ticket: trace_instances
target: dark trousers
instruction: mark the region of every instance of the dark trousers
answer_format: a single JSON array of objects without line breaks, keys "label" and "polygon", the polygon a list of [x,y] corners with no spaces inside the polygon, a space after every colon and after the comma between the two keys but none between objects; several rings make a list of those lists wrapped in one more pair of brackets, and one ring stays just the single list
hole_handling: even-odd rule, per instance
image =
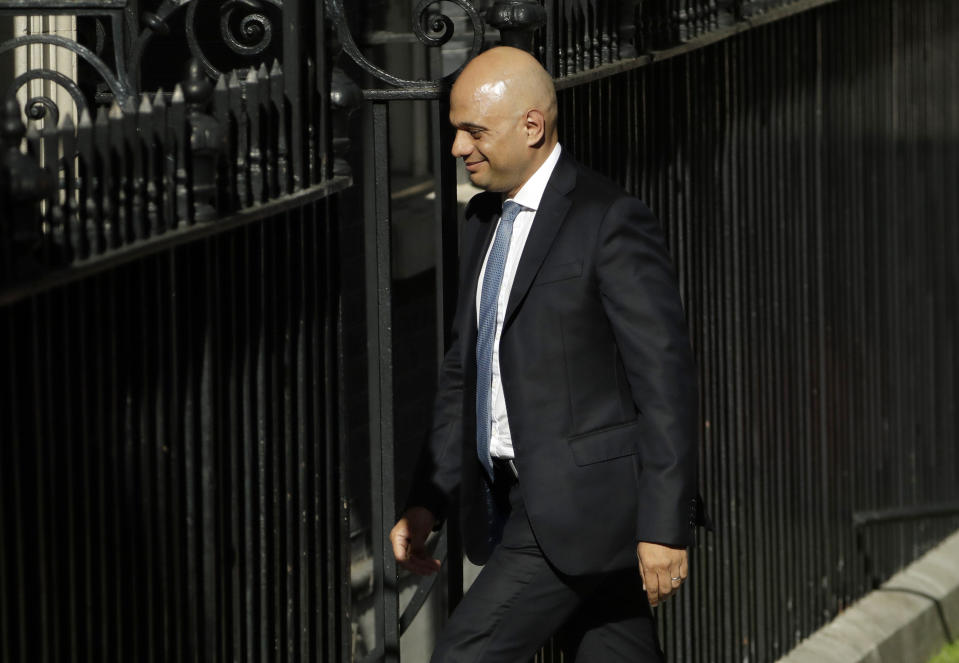
[{"label": "dark trousers", "polygon": [[551,635],[557,635],[567,660],[579,663],[660,663],[665,660],[657,639],[654,622],[637,568],[592,576],[567,577],[552,567],[541,551],[531,529],[518,485],[499,471],[494,492],[496,503],[509,508],[499,545],[451,617],[438,642],[431,663],[526,663]]}]

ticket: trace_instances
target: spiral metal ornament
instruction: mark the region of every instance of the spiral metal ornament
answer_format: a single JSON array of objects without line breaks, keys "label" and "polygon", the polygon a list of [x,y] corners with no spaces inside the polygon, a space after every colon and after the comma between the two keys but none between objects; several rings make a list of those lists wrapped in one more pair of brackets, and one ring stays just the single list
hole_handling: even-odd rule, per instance
[{"label": "spiral metal ornament", "polygon": [[[221,15],[220,28],[222,38],[234,52],[247,56],[254,56],[263,52],[271,44],[273,33],[273,25],[269,17],[264,12],[263,4],[255,0],[230,0],[221,7]],[[253,12],[242,16],[236,26],[235,17],[237,11],[249,10]]]},{"label": "spiral metal ornament", "polygon": [[[273,42],[273,20],[265,11],[270,4],[282,11],[282,0],[271,0],[265,3],[258,0],[228,0],[219,5],[220,21],[220,36],[225,44],[232,52],[245,57],[252,57],[263,53]],[[200,64],[208,76],[215,78],[224,72],[215,66],[201,45],[205,41],[198,38],[198,26],[201,22],[197,18],[198,7],[202,4],[200,0],[188,0],[186,19],[187,28],[186,33],[188,47],[192,55]]]},{"label": "spiral metal ornament", "polygon": [[[89,49],[73,40],[54,34],[31,34],[17,37],[0,43],[0,55],[19,47],[39,44],[50,45],[71,51],[91,66],[105,83],[121,106],[125,109],[135,102],[135,97],[127,80],[117,76],[103,60]],[[84,97],[74,82],[64,75],[49,69],[30,70],[16,78],[10,88],[16,90],[28,80],[41,78],[53,81],[67,90],[77,105],[78,109],[82,109],[85,105]]]},{"label": "spiral metal ornament", "polygon": [[47,117],[48,115],[53,125],[58,125],[60,116],[59,109],[56,103],[49,97],[42,95],[38,95],[28,99],[25,106],[27,116],[32,120],[40,121]]},{"label": "spiral metal ornament", "polygon": [[[349,28],[341,0],[326,0],[327,14],[337,32],[337,36],[344,52],[360,67],[372,76],[399,90],[368,90],[363,93],[370,97],[401,96],[406,91],[415,90],[417,94],[436,93],[455,78],[469,60],[479,54],[484,41],[484,22],[470,0],[445,0],[463,9],[472,25],[473,37],[468,57],[457,70],[439,80],[406,80],[393,75],[370,62],[357,47]],[[417,38],[427,46],[436,47],[446,43],[453,37],[454,27],[452,20],[444,14],[430,14],[428,8],[442,0],[420,0],[414,10],[412,20],[412,29]]]},{"label": "spiral metal ornament", "polygon": [[[443,45],[451,39],[454,33],[454,26],[452,21],[446,14],[429,14],[427,10],[429,6],[438,2],[440,0],[421,0],[413,11],[412,29],[415,36],[423,43],[431,47],[438,47]],[[428,23],[428,28],[423,27]]]},{"label": "spiral metal ornament", "polygon": [[[20,75],[12,82],[8,89],[8,95],[15,95],[18,90],[33,80],[45,80],[50,81],[67,91],[76,106],[78,117],[87,107],[86,100],[76,83],[72,79],[60,72],[48,69],[34,69]],[[33,120],[40,120],[48,116],[55,125],[59,124],[60,110],[56,102],[44,95],[30,97],[25,106],[25,110],[28,117]]]}]

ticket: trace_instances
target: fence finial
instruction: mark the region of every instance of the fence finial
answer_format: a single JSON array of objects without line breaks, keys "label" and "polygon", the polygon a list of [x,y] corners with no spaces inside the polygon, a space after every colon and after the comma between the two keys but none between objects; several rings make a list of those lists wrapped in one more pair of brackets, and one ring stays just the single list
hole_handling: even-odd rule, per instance
[{"label": "fence finial", "polygon": [[495,28],[499,30],[501,44],[518,48],[528,51],[532,50],[533,32],[546,24],[547,17],[545,8],[539,3],[528,0],[498,0],[486,11],[486,22]]},{"label": "fence finial", "polygon": [[184,99],[187,104],[190,133],[190,152],[192,160],[194,216],[195,220],[209,220],[216,217],[218,183],[217,178],[219,163],[225,152],[225,131],[216,119],[207,112],[215,87],[207,76],[198,60],[192,59],[189,64],[187,76],[182,87]]}]

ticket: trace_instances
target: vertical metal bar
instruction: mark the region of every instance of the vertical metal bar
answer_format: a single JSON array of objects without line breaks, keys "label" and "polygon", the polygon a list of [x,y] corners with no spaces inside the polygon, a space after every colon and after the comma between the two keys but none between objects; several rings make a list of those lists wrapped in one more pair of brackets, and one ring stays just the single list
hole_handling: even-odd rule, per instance
[{"label": "vertical metal bar", "polygon": [[[221,597],[224,622],[229,616],[229,624],[220,625],[224,651],[221,655],[224,660],[247,661],[244,637],[246,631],[245,572],[248,560],[245,555],[244,514],[243,449],[243,424],[245,409],[241,400],[241,384],[244,361],[244,341],[248,340],[247,327],[241,326],[239,280],[240,262],[237,257],[237,234],[231,234],[220,240],[218,255],[221,261],[215,292],[221,293],[222,303],[217,312],[218,319],[231,321],[221,338],[225,347],[222,354],[226,362],[222,373],[225,383],[224,437],[227,457],[221,466],[229,487],[223,491],[225,504],[220,505],[228,533],[223,541],[233,552],[234,564],[226,564],[230,567],[228,576],[224,573]],[[222,76],[217,85],[217,97],[221,90],[225,92],[225,81]],[[216,116],[221,117],[219,107]]]},{"label": "vertical metal bar", "polygon": [[238,300],[239,312],[237,318],[240,328],[247,330],[244,344],[241,349],[242,357],[240,396],[243,405],[241,426],[242,518],[243,546],[242,550],[243,568],[242,582],[245,589],[243,596],[244,630],[244,644],[247,660],[262,660],[260,648],[263,644],[264,636],[260,630],[261,590],[258,580],[259,562],[259,528],[258,507],[260,500],[257,458],[260,414],[258,409],[260,402],[258,396],[259,350],[262,334],[257,316],[259,298],[255,280],[260,273],[260,267],[252,249],[253,229],[245,229],[238,237],[237,260],[243,265],[250,265],[250,269],[239,269],[239,291],[245,294]]},{"label": "vertical metal bar", "polygon": [[370,430],[371,485],[374,492],[373,515],[371,523],[376,604],[376,653],[384,662],[399,661],[398,611],[395,564],[388,538],[388,521],[394,517],[394,465],[393,450],[391,298],[390,211],[388,145],[388,105],[384,102],[374,102],[369,110],[369,139],[373,142],[367,153],[374,156],[366,186],[368,209],[365,223],[367,311]]},{"label": "vertical metal bar", "polygon": [[[329,529],[333,531],[330,540],[339,539],[339,545],[334,548],[338,555],[330,555],[329,574],[332,579],[338,574],[341,579],[330,593],[335,606],[348,618],[351,611],[349,575],[350,553],[350,516],[347,496],[353,494],[349,480],[349,463],[347,427],[341,423],[340,429],[328,424],[329,438],[336,438],[337,444],[328,446],[328,467],[342,467],[337,481],[328,481],[327,503],[338,505],[329,512],[338,514],[338,523]],[[336,339],[335,343],[327,343],[327,374],[326,384],[328,393],[340,394],[345,393],[345,373],[341,359],[344,346],[342,321],[343,313],[337,306],[339,290],[335,284],[339,283],[338,275],[342,269],[338,263],[328,259],[328,269],[325,280],[328,285],[326,296],[328,325],[326,339]],[[331,222],[340,208],[328,198],[324,206],[325,225],[327,229],[325,237],[325,251],[328,256],[337,255],[339,236],[336,230],[338,226]],[[348,621],[344,619],[339,623],[339,629],[329,628],[331,649],[338,642],[340,656],[331,655],[330,660],[340,660],[346,663],[350,656],[350,629]],[[327,403],[328,421],[332,421],[335,413],[337,422],[345,422],[345,399],[337,400],[328,396]]]},{"label": "vertical metal bar", "polygon": [[218,635],[221,628],[218,607],[219,574],[218,569],[222,562],[218,558],[218,549],[222,548],[221,521],[218,512],[218,498],[222,478],[218,465],[217,453],[219,404],[217,400],[219,367],[214,344],[220,340],[216,314],[221,291],[219,285],[219,256],[213,241],[207,241],[195,251],[194,256],[203,260],[201,292],[194,291],[194,305],[198,310],[198,321],[195,328],[202,337],[195,340],[202,354],[199,358],[199,411],[198,415],[199,439],[199,495],[200,499],[199,518],[201,525],[199,546],[196,553],[200,556],[199,572],[202,595],[202,610],[197,623],[202,629],[197,648],[209,662],[218,660]]},{"label": "vertical metal bar", "polygon": [[[436,334],[437,368],[441,366],[449,343],[458,286],[458,214],[455,163],[449,152],[456,132],[449,123],[449,98],[444,95],[441,99],[430,102],[433,120],[433,158],[436,195],[434,207],[435,213],[434,229],[436,264]],[[462,551],[457,519],[452,518],[447,521],[447,601],[451,611],[462,597],[463,583]]]},{"label": "vertical metal bar", "polygon": [[131,507],[131,512],[136,512],[141,524],[141,549],[135,557],[141,565],[143,582],[141,620],[144,630],[137,642],[141,648],[139,655],[140,659],[151,663],[156,660],[160,649],[157,636],[157,628],[162,618],[155,610],[160,603],[157,598],[156,555],[157,542],[156,531],[157,518],[156,491],[157,469],[151,455],[156,441],[153,435],[156,413],[150,398],[155,359],[147,349],[156,343],[154,332],[157,324],[150,318],[151,296],[149,285],[150,269],[155,260],[149,259],[137,268],[135,278],[130,285],[131,299],[131,309],[134,313],[139,334],[143,337],[143,348],[138,357],[138,379],[134,384],[139,396],[131,409],[135,408],[139,426],[137,432],[138,476],[137,481],[140,487],[140,505]]},{"label": "vertical metal bar", "polygon": [[275,443],[271,427],[273,395],[270,385],[269,357],[272,352],[270,297],[267,288],[269,274],[269,236],[264,226],[256,229],[257,241],[251,248],[258,267],[256,275],[259,279],[257,293],[259,297],[256,320],[258,324],[258,343],[256,351],[255,385],[256,413],[255,461],[258,504],[256,508],[255,520],[257,529],[257,579],[259,587],[259,629],[255,643],[259,650],[261,660],[273,660],[276,635],[271,603],[275,578],[272,572],[270,549],[272,519],[270,505],[270,497],[272,489],[269,450],[269,446]]},{"label": "vertical metal bar", "polygon": [[284,577],[285,585],[283,617],[286,661],[299,661],[296,611],[298,563],[297,554],[298,465],[299,459],[298,438],[297,395],[301,360],[296,350],[298,320],[302,314],[302,293],[296,279],[296,251],[301,239],[296,236],[299,220],[297,211],[289,211],[283,214],[282,225],[283,235],[279,253],[284,256],[282,273],[278,279],[281,290],[287,292],[285,318],[281,318],[283,329],[283,369],[282,373],[283,393],[283,437],[284,441],[283,498],[284,509],[282,513],[285,529],[282,535],[284,546],[284,554],[282,558],[286,572]]},{"label": "vertical metal bar", "polygon": [[191,369],[199,359],[202,363],[202,355],[197,356],[197,341],[190,332],[196,327],[195,312],[190,305],[192,288],[196,287],[194,271],[195,265],[189,258],[189,253],[185,252],[180,269],[174,272],[174,278],[191,290],[183,290],[175,305],[182,313],[182,324],[185,331],[179,351],[175,356],[185,367],[183,385],[182,440],[183,468],[184,548],[185,574],[187,605],[187,641],[190,651],[204,651],[203,606],[202,564],[203,524],[201,485],[197,485],[201,472],[201,448],[202,444],[200,419],[203,415],[197,381]]},{"label": "vertical metal bar", "polygon": [[327,39],[327,26],[325,12],[325,3],[313,3],[315,15],[313,36],[314,50],[312,60],[314,64],[315,79],[310,81],[315,87],[318,112],[312,116],[314,124],[317,146],[316,158],[319,166],[317,174],[319,179],[328,179],[332,174],[333,161],[331,157],[330,127],[329,78]]},{"label": "vertical metal bar", "polygon": [[13,363],[13,344],[5,316],[0,314],[0,348],[4,348],[1,360],[2,364],[0,390],[0,431],[9,442],[7,448],[7,462],[0,464],[0,657],[4,660],[14,660],[13,648],[15,644],[15,623],[12,615],[16,613],[15,605],[19,587],[22,583],[13,572],[16,554],[15,549],[19,547],[19,541],[12,533],[16,532],[14,524],[16,517],[14,508],[13,489],[15,473],[12,469],[18,443],[12,424],[14,417],[13,396],[17,391],[16,375]]},{"label": "vertical metal bar", "polygon": [[298,265],[293,285],[299,292],[299,313],[293,319],[295,330],[296,402],[296,449],[297,461],[295,467],[296,501],[294,520],[296,547],[291,546],[297,570],[294,592],[291,596],[291,611],[295,628],[291,628],[291,641],[295,642],[296,660],[307,660],[312,656],[310,604],[312,580],[317,552],[312,546],[311,527],[324,511],[313,511],[311,504],[312,487],[310,474],[317,461],[314,452],[314,440],[329,445],[330,440],[319,435],[316,423],[322,412],[316,398],[319,389],[316,381],[315,348],[313,342],[317,335],[318,309],[313,292],[320,286],[316,272],[317,257],[312,251],[316,231],[313,205],[299,211],[295,223],[297,232],[291,252],[291,260],[295,259]]},{"label": "vertical metal bar", "polygon": [[[289,173],[281,172],[281,190],[287,192],[287,175],[293,191],[301,189],[307,181],[306,165],[304,147],[303,117],[304,95],[305,82],[302,62],[307,53],[302,44],[302,34],[304,30],[304,3],[300,0],[283,3],[283,38],[283,93],[289,105],[289,125],[283,117],[280,125],[288,131],[291,160]],[[283,104],[279,103],[280,112],[285,114]]]}]

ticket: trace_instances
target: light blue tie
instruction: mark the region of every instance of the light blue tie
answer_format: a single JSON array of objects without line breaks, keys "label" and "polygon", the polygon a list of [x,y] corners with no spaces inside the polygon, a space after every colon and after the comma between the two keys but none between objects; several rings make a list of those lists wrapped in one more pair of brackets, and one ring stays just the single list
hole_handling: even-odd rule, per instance
[{"label": "light blue tie", "polygon": [[508,200],[503,206],[501,217],[487,262],[483,281],[478,322],[478,330],[476,351],[477,365],[477,455],[492,481],[493,477],[492,460],[490,454],[491,415],[491,392],[493,343],[495,338],[498,300],[515,218],[523,208],[520,204]]}]

